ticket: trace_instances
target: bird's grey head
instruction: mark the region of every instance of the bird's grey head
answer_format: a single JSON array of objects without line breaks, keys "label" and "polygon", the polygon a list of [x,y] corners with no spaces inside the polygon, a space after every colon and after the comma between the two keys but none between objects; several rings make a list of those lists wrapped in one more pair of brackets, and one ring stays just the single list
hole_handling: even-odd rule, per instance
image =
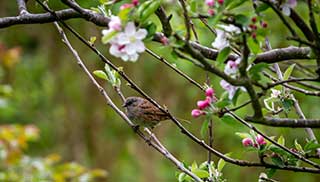
[{"label": "bird's grey head", "polygon": [[123,107],[127,108],[130,107],[134,107],[138,105],[142,100],[143,102],[142,98],[136,97],[128,97],[123,105]]}]

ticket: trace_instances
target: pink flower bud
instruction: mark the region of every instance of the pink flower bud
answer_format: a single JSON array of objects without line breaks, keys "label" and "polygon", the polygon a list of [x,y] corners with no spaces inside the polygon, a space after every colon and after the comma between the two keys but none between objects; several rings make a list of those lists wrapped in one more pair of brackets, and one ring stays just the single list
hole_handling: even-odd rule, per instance
[{"label": "pink flower bud", "polygon": [[128,3],[126,3],[120,6],[120,10],[127,9],[127,8],[131,8],[135,5]]},{"label": "pink flower bud", "polygon": [[256,142],[258,143],[258,145],[262,146],[260,145],[265,145],[266,143],[265,139],[260,135],[259,134],[256,138]]},{"label": "pink flower bud", "polygon": [[207,0],[205,1],[206,5],[207,5],[211,7],[214,6],[214,0]]},{"label": "pink flower bud", "polygon": [[132,0],[132,4],[135,6],[137,6],[139,4],[139,0]]},{"label": "pink flower bud", "polygon": [[261,24],[263,28],[267,28],[268,24],[266,22],[262,22]]},{"label": "pink flower bud", "polygon": [[251,36],[252,36],[253,39],[256,39],[257,35],[256,32],[253,32]]},{"label": "pink flower bud", "polygon": [[205,100],[206,101],[210,104],[211,102],[212,104],[213,98],[208,96],[207,96]]},{"label": "pink flower bud", "polygon": [[253,142],[252,139],[248,138],[244,138],[242,141],[242,143],[244,147],[253,146]]},{"label": "pink flower bud", "polygon": [[208,12],[209,15],[211,16],[215,15],[215,11],[213,9],[209,9]]},{"label": "pink flower bud", "polygon": [[198,100],[197,105],[200,110],[202,110],[209,106],[210,104],[208,100],[203,100],[205,101],[199,101]]},{"label": "pink flower bud", "polygon": [[224,2],[224,0],[218,0],[218,2],[221,6]]},{"label": "pink flower bud", "polygon": [[206,96],[210,97],[214,97],[213,96],[215,92],[213,88],[207,88],[206,91]]},{"label": "pink flower bud", "polygon": [[254,23],[257,21],[257,17],[254,17],[250,20]]},{"label": "pink flower bud", "polygon": [[192,117],[196,118],[204,114],[204,112],[200,110],[196,109],[193,109],[191,113]]},{"label": "pink flower bud", "polygon": [[161,36],[160,41],[162,44],[166,46],[167,45],[169,45],[169,40],[166,36],[162,35],[164,36]]}]

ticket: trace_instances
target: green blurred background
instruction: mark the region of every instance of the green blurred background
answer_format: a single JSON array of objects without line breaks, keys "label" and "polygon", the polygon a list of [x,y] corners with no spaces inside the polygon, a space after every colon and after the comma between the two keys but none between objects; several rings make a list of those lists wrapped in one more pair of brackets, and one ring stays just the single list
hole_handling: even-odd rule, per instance
[{"label": "green blurred background", "polygon": [[[36,25],[18,25],[0,30],[0,44],[9,48],[20,47],[20,55],[10,67],[0,67],[1,83],[12,85],[13,93],[6,106],[0,107],[0,124],[28,124],[32,123],[39,127],[41,138],[39,142],[32,143],[27,153],[33,156],[41,156],[53,153],[61,154],[64,161],[76,161],[88,167],[105,169],[108,173],[107,181],[115,181],[142,182],[153,181],[158,182],[175,181],[175,173],[177,169],[167,160],[137,137],[121,118],[111,110],[97,90],[78,66],[74,58],[62,42],[53,24],[40,24]],[[97,47],[115,64],[124,68],[125,72],[147,93],[161,103],[165,105],[178,117],[190,120],[193,123],[185,126],[200,138],[201,119],[191,119],[190,112],[195,106],[196,101],[203,98],[201,91],[161,63],[145,53],[141,55],[138,62],[134,63],[118,60],[108,54],[108,47],[101,44],[100,39],[102,28],[81,20],[72,20],[68,22],[85,37],[97,36]],[[175,125],[168,121],[162,124],[154,130],[156,134],[170,151],[180,160],[190,164],[194,161],[201,163],[207,159],[207,152],[182,134]],[[220,122],[216,117],[214,123],[214,147],[223,153],[233,152],[232,157],[257,160],[257,156],[251,153],[247,154],[241,144],[241,139],[233,133],[238,132],[247,132],[245,128],[236,128]],[[175,61],[169,53],[170,49],[161,47],[159,43],[149,43],[145,46],[165,57],[190,76],[200,83],[204,83],[206,79],[206,73],[184,60]],[[248,168],[227,164],[223,172],[225,177],[229,181],[257,181],[260,172],[265,170],[261,168]],[[270,37],[273,47],[283,47],[288,45],[285,38],[287,31],[269,9],[265,17],[271,32]],[[305,132],[301,129],[284,129],[259,126],[257,127],[270,136],[285,135],[288,147],[292,146],[295,138],[304,144]],[[95,54],[71,35],[68,34],[71,41],[91,71],[103,69],[103,65]],[[320,175],[278,171],[274,178],[283,181],[301,182],[301,180],[315,182],[320,180]],[[308,118],[320,118],[319,107],[320,99],[316,97],[303,97],[302,108]],[[0,16],[15,16],[17,12],[16,1],[0,1]],[[201,37],[200,42],[206,45],[210,45],[213,39],[200,23],[196,22],[200,26],[198,30]],[[219,96],[222,92],[219,84],[220,80],[215,75],[209,74],[211,81]],[[109,85],[100,80],[116,103],[121,106],[120,100]],[[130,89],[123,80],[122,89],[126,96],[137,95],[137,93]],[[32,1],[28,3],[30,11],[40,12],[41,8]],[[96,6],[98,1],[90,1],[77,1],[85,7]],[[66,8],[58,1],[50,1],[50,5],[57,9]],[[239,110],[238,114],[243,115],[251,113],[251,107]],[[174,19],[174,25],[180,28],[184,26],[179,19]],[[299,6],[300,12],[307,13],[304,6]],[[239,101],[247,100],[247,96],[243,95]],[[314,130],[319,138],[320,130]],[[303,95],[296,96],[301,99]]]}]

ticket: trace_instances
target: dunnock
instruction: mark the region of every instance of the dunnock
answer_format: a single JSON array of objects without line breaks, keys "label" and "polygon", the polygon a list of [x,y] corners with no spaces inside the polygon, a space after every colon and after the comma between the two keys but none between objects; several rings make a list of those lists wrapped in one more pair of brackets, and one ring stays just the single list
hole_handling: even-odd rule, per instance
[{"label": "dunnock", "polygon": [[128,97],[123,105],[124,106],[126,110],[126,114],[130,120],[134,122],[137,126],[148,127],[152,128],[154,127],[161,121],[169,119],[169,116],[165,113],[163,112],[146,99],[139,97]]}]

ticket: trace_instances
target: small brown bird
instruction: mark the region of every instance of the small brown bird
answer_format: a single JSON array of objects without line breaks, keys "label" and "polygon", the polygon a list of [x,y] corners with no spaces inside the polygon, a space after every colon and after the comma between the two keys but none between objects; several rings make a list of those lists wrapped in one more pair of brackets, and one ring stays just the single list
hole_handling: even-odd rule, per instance
[{"label": "small brown bird", "polygon": [[128,97],[123,105],[126,109],[126,114],[131,121],[132,121],[138,126],[153,128],[154,127],[161,121],[169,119],[169,116],[165,113],[163,112],[146,99],[139,97]]}]

